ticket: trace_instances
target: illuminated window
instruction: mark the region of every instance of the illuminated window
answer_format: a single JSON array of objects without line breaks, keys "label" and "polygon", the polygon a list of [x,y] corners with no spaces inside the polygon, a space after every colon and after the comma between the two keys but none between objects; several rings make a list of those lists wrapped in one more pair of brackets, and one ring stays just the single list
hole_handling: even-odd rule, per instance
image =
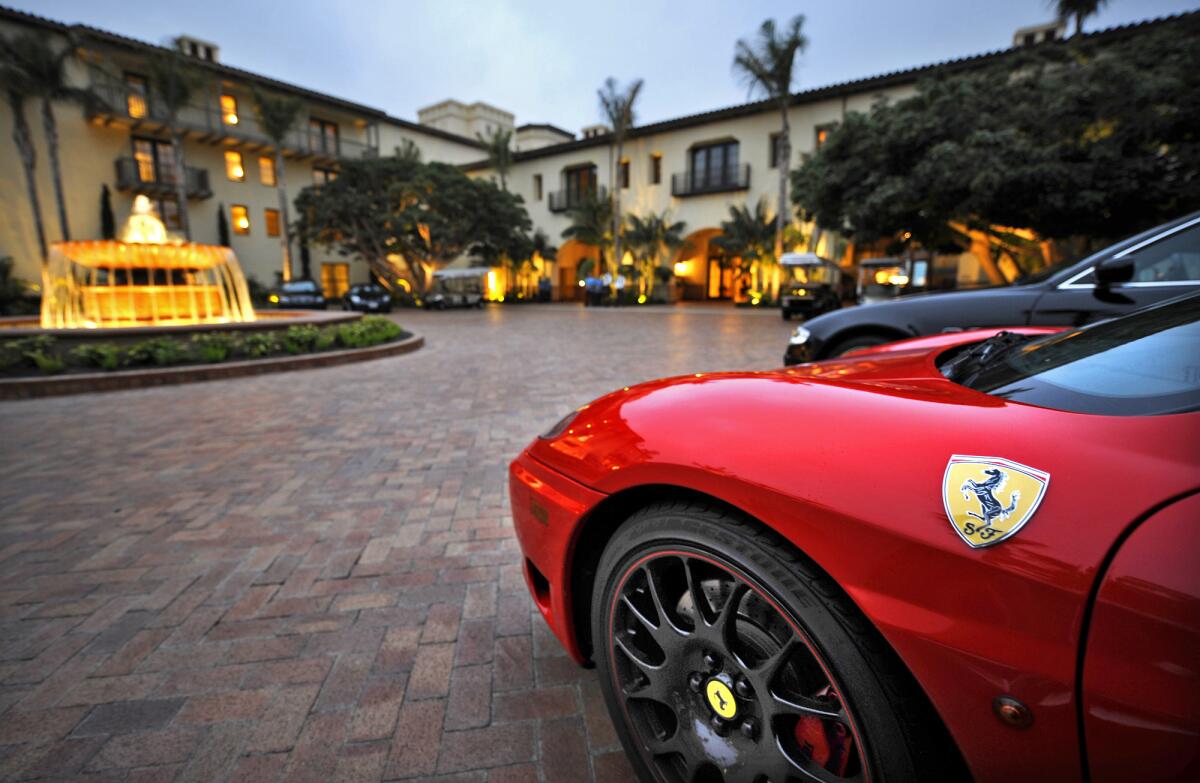
[{"label": "illuminated window", "polygon": [[815,146],[818,151],[828,139],[834,127],[833,125],[825,125],[823,126],[818,126],[815,130]]},{"label": "illuminated window", "polygon": [[543,180],[541,174],[534,174],[533,178],[534,200],[541,201],[543,197]]},{"label": "illuminated window", "polygon": [[264,223],[267,236],[272,237],[279,237],[281,232],[280,225],[280,212],[276,209],[266,208],[264,211]]},{"label": "illuminated window", "polygon": [[336,123],[310,117],[309,124],[309,143],[310,151],[332,155],[338,155],[338,127]]},{"label": "illuminated window", "polygon": [[222,121],[227,125],[237,125],[239,121],[237,102],[236,97],[224,94],[220,96],[220,104],[222,117]]},{"label": "illuminated window", "polygon": [[240,152],[233,150],[226,150],[225,155],[226,174],[229,180],[239,182],[245,182],[245,174],[242,156]]},{"label": "illuminated window", "polygon": [[335,298],[343,296],[349,287],[349,263],[322,263],[321,268],[321,277],[323,293],[327,298]]},{"label": "illuminated window", "polygon": [[619,169],[619,186],[623,189],[628,189],[630,182],[630,163],[627,159],[620,162]]},{"label": "illuminated window", "polygon": [[124,77],[126,85],[127,112],[130,118],[139,119],[146,117],[147,109],[148,84],[145,77],[137,74],[126,73]]},{"label": "illuminated window", "polygon": [[313,181],[315,185],[324,185],[337,179],[337,173],[335,170],[314,167],[312,172],[313,176]]},{"label": "illuminated window", "polygon": [[262,184],[270,186],[274,186],[277,184],[274,159],[269,156],[260,156],[258,160],[260,177]]},{"label": "illuminated window", "polygon": [[177,202],[174,198],[162,198],[152,201],[159,217],[167,228],[172,229],[177,229],[181,227],[180,215]]},{"label": "illuminated window", "polygon": [[136,137],[132,139],[133,155],[139,183],[160,183],[171,184],[175,183],[174,151],[170,143],[162,140]]},{"label": "illuminated window", "polygon": [[234,233],[241,235],[249,235],[250,231],[250,221],[247,207],[243,205],[231,205],[231,220]]},{"label": "illuminated window", "polygon": [[662,180],[662,154],[655,153],[650,156],[650,184],[660,184]]}]

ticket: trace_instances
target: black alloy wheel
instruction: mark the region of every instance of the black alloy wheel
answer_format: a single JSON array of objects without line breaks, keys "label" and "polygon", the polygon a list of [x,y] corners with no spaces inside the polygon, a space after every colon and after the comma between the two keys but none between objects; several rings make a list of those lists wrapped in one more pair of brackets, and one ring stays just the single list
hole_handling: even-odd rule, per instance
[{"label": "black alloy wheel", "polygon": [[[653,506],[632,516],[613,537],[600,560],[592,607],[595,654],[608,707],[631,762],[643,780],[667,783],[832,783],[934,779],[915,772],[919,767],[945,781],[961,778],[957,751],[931,739],[941,722],[922,713],[923,695],[908,693],[904,673],[892,675],[898,661],[862,649],[864,643],[846,630],[864,624],[835,588],[810,582],[811,565],[787,550],[774,534],[741,517],[702,505]],[[926,749],[936,747],[944,762],[919,762]],[[914,712],[926,726],[913,727]]]}]

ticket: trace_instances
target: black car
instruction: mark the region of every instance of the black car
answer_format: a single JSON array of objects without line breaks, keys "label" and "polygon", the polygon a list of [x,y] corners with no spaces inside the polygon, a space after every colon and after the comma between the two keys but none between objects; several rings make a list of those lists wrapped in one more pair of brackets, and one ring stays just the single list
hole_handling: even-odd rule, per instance
[{"label": "black car", "polygon": [[342,299],[342,306],[344,310],[353,311],[390,313],[392,309],[392,299],[390,295],[382,286],[374,284],[359,284],[351,287]]},{"label": "black car", "polygon": [[278,290],[270,295],[269,300],[280,308],[287,309],[326,309],[327,303],[320,287],[315,281],[302,279],[283,283]]},{"label": "black car", "polygon": [[917,293],[890,301],[842,309],[817,317],[794,330],[783,361],[789,365],[839,356],[849,351],[908,338],[964,329],[1029,325],[1075,326],[1120,315],[1200,288],[1200,212],[1196,212],[1117,243],[1074,264],[1052,267],[1008,286],[939,293]]}]

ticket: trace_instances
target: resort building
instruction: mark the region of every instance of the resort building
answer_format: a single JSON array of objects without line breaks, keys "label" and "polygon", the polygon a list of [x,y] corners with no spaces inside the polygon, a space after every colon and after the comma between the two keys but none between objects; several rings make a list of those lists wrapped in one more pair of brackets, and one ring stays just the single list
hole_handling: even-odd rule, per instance
[{"label": "resort building", "polygon": [[[753,206],[764,198],[774,214],[780,173],[778,106],[763,100],[636,127],[628,133],[621,160],[615,160],[611,129],[598,123],[574,133],[545,123],[517,125],[513,114],[482,102],[444,101],[418,111],[418,123],[404,120],[377,109],[222,64],[218,44],[181,35],[174,44],[207,78],[175,121],[183,133],[188,210],[193,240],[217,244],[222,221],[228,226],[230,244],[249,277],[270,286],[281,272],[280,219],[276,182],[284,180],[289,203],[305,186],[335,178],[341,160],[393,154],[398,146],[414,143],[425,159],[459,164],[473,176],[494,176],[482,141],[497,130],[512,131],[513,164],[507,175],[508,189],[522,197],[535,227],[560,246],[554,263],[537,259],[530,276],[549,280],[555,299],[578,298],[580,262],[597,254],[595,248],[559,239],[570,222],[569,210],[584,198],[620,188],[622,211],[639,215],[666,212],[686,224],[687,239],[672,264],[676,295],[691,299],[739,299],[737,260],[724,258],[713,241],[733,205]],[[107,186],[114,214],[127,215],[134,195],[148,195],[169,227],[179,227],[168,116],[149,86],[149,62],[163,48],[105,31],[0,8],[0,36],[40,33],[77,52],[69,62],[71,84],[90,89],[98,100],[85,105],[62,102],[54,104],[72,239],[101,237],[101,191]],[[975,68],[1062,35],[1061,25],[1041,25],[1017,32],[1014,48],[798,92],[791,97],[789,112],[792,165],[818,150],[829,132],[850,111],[867,111],[876,101],[899,99],[913,93],[920,78]],[[0,110],[0,181],[0,256],[13,256],[18,277],[32,281],[39,278],[39,254],[20,156],[10,138],[13,118],[7,102]],[[274,170],[274,143],[258,123],[253,95],[256,90],[296,96],[303,101],[302,119],[282,142],[283,171]],[[370,276],[366,265],[311,248],[305,270],[294,247],[294,275],[309,274],[333,297]],[[33,100],[26,106],[37,162],[36,177],[47,242],[62,239],[45,143]],[[983,245],[955,260],[955,274],[967,282],[1005,277]],[[814,232],[802,248],[849,265],[857,257],[843,240]],[[1090,34],[1102,37],[1131,36],[1160,20]]]}]

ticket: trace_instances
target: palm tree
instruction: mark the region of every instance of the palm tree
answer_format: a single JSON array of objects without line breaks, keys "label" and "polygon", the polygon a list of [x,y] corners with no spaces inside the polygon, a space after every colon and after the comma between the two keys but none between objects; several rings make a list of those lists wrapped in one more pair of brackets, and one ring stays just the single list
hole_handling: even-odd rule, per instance
[{"label": "palm tree", "polygon": [[[610,162],[619,171],[623,155],[624,142],[628,131],[635,123],[634,105],[643,86],[643,79],[635,79],[622,90],[614,78],[609,76],[598,93],[602,113],[612,128],[612,141],[615,146],[615,158]],[[614,265],[620,265],[622,259],[621,242],[621,215],[620,198],[621,184],[615,175],[611,177],[611,229],[614,252]],[[616,174],[610,165],[610,175]]]},{"label": "palm tree", "polygon": [[802,31],[805,17],[797,14],[780,33],[772,19],[765,20],[760,27],[757,42],[751,43],[741,39],[736,43],[733,69],[747,84],[752,93],[759,92],[778,105],[781,117],[781,127],[776,154],[776,164],[779,169],[779,184],[774,249],[776,259],[782,254],[784,228],[790,214],[789,193],[791,157],[790,130],[788,111],[793,81],[795,56],[806,49],[808,41]]},{"label": "palm tree", "polygon": [[149,62],[149,73],[154,95],[156,113],[167,126],[171,141],[173,157],[173,174],[181,230],[185,238],[190,239],[190,223],[187,205],[187,194],[186,171],[182,141],[183,131],[180,122],[180,114],[187,106],[192,96],[203,85],[204,77],[195,67],[186,62],[183,55],[175,51],[162,50],[155,54]]},{"label": "palm tree", "polygon": [[501,189],[507,191],[506,179],[508,173],[511,169],[513,161],[511,146],[512,130],[498,127],[487,137],[480,134],[476,134],[478,140],[486,145],[490,164],[497,173],[499,177]]},{"label": "palm tree", "polygon": [[25,112],[27,94],[22,76],[6,61],[1,61],[0,66],[0,80],[6,85],[6,93],[13,119],[13,128],[12,137],[22,163],[28,199],[30,203],[39,249],[44,280],[47,261],[47,247],[44,224],[37,188],[36,173],[36,152]]},{"label": "palm tree", "polygon": [[1074,19],[1075,25],[1074,35],[1080,35],[1082,31],[1082,24],[1086,19],[1095,15],[1108,4],[1108,0],[1051,0],[1050,5],[1056,11],[1058,18],[1064,21]]},{"label": "palm tree", "polygon": [[71,239],[61,172],[58,131],[53,109],[54,101],[86,103],[92,99],[90,91],[70,86],[66,76],[66,63],[74,55],[75,45],[70,38],[65,46],[56,50],[46,36],[26,33],[13,39],[0,41],[4,62],[19,75],[22,91],[27,97],[40,99],[43,129],[51,171],[62,240]]},{"label": "palm tree", "polygon": [[709,241],[724,251],[730,256],[742,259],[742,274],[747,274],[756,264],[759,271],[758,290],[763,291],[765,280],[764,266],[772,255],[772,249],[776,240],[777,223],[769,213],[765,197],[757,203],[753,214],[746,205],[730,206],[730,219],[721,223],[722,234]]},{"label": "palm tree", "polygon": [[669,252],[682,244],[685,225],[683,221],[672,222],[668,210],[660,214],[652,213],[644,217],[633,215],[627,216],[627,241],[640,268],[639,273],[643,281],[643,292],[647,297],[651,295],[657,270],[664,252]]},{"label": "palm tree", "polygon": [[282,272],[284,282],[292,279],[291,246],[291,231],[282,152],[284,141],[287,135],[295,126],[302,107],[301,99],[291,96],[271,94],[254,89],[253,95],[260,124],[264,133],[270,138],[274,146],[274,171],[281,226],[280,236],[282,255]]},{"label": "palm tree", "polygon": [[568,211],[568,215],[572,222],[561,234],[564,239],[575,240],[584,244],[597,247],[600,253],[599,270],[602,274],[605,266],[605,251],[613,244],[612,233],[613,224],[611,200],[597,198],[593,195],[589,195]]}]

